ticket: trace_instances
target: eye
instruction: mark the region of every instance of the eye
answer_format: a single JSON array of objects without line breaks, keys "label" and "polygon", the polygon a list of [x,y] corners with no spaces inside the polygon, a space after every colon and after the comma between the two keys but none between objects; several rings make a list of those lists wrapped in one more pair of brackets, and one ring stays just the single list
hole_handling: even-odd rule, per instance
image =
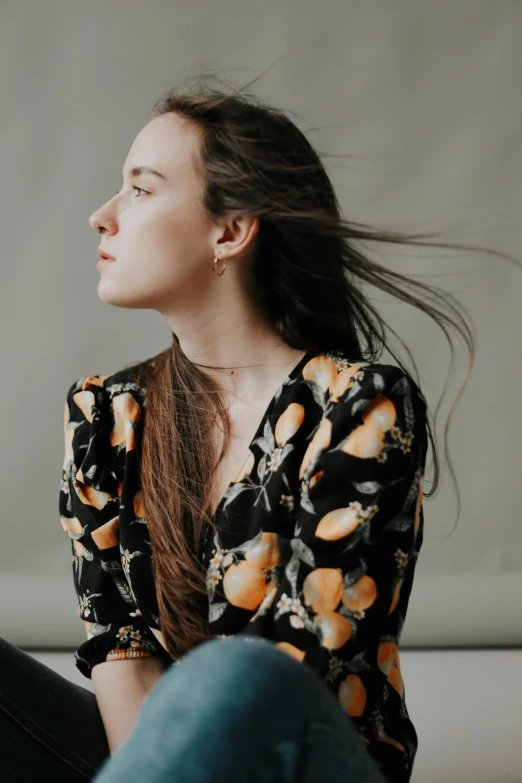
[{"label": "eye", "polygon": [[[142,191],[142,193],[136,195],[139,195],[148,194],[148,191],[146,191],[143,189],[136,186],[132,186],[134,190]],[[117,194],[121,191],[117,190],[116,193]]]}]

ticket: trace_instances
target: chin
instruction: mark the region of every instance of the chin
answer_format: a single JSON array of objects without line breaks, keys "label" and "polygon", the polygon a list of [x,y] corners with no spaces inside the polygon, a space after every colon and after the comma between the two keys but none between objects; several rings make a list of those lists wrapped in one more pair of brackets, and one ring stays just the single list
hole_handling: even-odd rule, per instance
[{"label": "chin", "polygon": [[133,296],[132,292],[127,292],[123,290],[107,285],[100,284],[98,288],[98,298],[106,304],[121,308],[134,309],[148,309],[152,307],[151,303],[145,300],[137,294]]}]

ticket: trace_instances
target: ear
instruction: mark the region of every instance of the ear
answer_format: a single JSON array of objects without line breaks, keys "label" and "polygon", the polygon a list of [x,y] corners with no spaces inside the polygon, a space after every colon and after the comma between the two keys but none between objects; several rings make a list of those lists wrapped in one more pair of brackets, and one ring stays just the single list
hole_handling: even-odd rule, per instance
[{"label": "ear", "polygon": [[260,225],[259,218],[256,216],[237,214],[231,214],[222,220],[214,238],[213,247],[216,254],[221,258],[227,258],[253,251],[255,244],[255,238],[259,231]]}]

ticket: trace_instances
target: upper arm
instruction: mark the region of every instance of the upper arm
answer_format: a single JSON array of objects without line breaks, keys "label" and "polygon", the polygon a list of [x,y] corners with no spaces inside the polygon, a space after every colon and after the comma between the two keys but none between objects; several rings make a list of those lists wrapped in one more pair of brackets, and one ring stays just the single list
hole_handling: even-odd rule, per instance
[{"label": "upper arm", "polygon": [[60,521],[71,542],[73,579],[78,601],[78,614],[84,622],[86,640],[75,652],[76,666],[88,678],[97,663],[158,655],[166,660],[167,654],[157,641],[140,613],[122,565],[119,543],[119,524],[120,480],[125,451],[112,446],[111,435],[115,427],[112,405],[104,388],[102,376],[90,376],[74,382],[68,390],[64,415],[65,450],[59,498]]}]

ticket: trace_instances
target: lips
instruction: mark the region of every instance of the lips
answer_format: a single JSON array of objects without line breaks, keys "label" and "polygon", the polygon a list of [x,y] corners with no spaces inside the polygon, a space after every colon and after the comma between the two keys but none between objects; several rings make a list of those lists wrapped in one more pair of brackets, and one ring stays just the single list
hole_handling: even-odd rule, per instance
[{"label": "lips", "polygon": [[101,248],[98,248],[97,250],[99,257],[106,260],[110,260],[114,261],[115,260],[114,256],[113,256],[109,254]]}]

